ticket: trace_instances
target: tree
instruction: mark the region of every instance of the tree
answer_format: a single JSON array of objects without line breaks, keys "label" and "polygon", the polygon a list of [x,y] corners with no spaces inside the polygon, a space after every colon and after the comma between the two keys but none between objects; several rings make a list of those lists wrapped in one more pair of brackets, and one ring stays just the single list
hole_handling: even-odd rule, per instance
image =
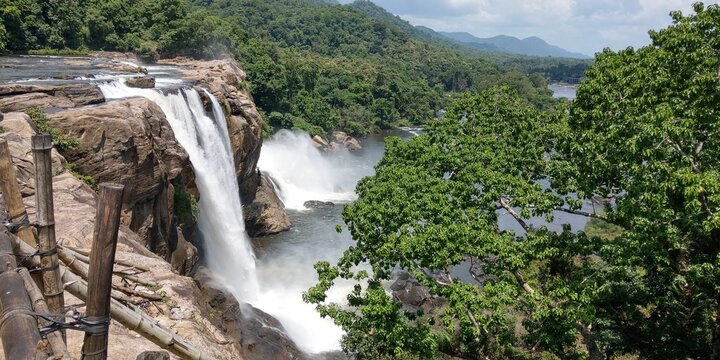
[{"label": "tree", "polygon": [[[638,50],[603,51],[579,88],[577,101],[551,110],[538,110],[507,87],[493,87],[474,96],[464,96],[452,105],[444,118],[428,123],[425,134],[405,142],[390,138],[376,174],[357,184],[358,201],[346,207],[343,216],[356,243],[334,266],[324,262],[317,265],[320,282],[306,293],[306,300],[317,304],[320,314],[331,317],[348,332],[342,346],[362,359],[376,356],[433,358],[442,352],[469,358],[503,358],[544,357],[605,359],[632,353],[644,358],[720,358],[720,214],[719,133],[720,105],[720,6],[695,4],[695,15],[672,14],[675,23],[668,28],[651,34],[653,44]],[[388,296],[382,286],[398,268],[407,271],[431,292],[447,300],[447,304],[430,312],[408,311]],[[614,239],[587,236],[553,220],[560,212],[595,218],[621,227],[622,232]],[[326,304],[325,293],[341,278],[360,282],[345,304]],[[607,205],[602,213],[583,213],[579,206],[592,198],[602,198]],[[515,220],[514,227],[500,226],[501,215]],[[411,333],[407,341],[397,335]]]}]

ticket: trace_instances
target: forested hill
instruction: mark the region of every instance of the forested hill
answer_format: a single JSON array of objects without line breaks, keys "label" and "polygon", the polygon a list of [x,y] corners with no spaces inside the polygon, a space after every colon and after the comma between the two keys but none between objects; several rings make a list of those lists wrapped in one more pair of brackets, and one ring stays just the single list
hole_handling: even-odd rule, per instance
[{"label": "forested hill", "polygon": [[134,51],[149,60],[171,56],[216,57],[228,53],[234,55],[248,72],[248,80],[256,100],[271,127],[296,127],[315,133],[337,129],[360,133],[397,124],[421,123],[431,118],[455,94],[469,90],[482,90],[498,83],[508,84],[537,106],[544,107],[553,103],[542,75],[527,75],[527,66],[510,66],[479,56],[475,56],[414,37],[396,24],[369,16],[355,7],[317,0],[139,0],[131,3],[120,0],[98,0],[51,2],[36,0],[0,0],[0,51],[15,53],[55,50],[103,50]]}]

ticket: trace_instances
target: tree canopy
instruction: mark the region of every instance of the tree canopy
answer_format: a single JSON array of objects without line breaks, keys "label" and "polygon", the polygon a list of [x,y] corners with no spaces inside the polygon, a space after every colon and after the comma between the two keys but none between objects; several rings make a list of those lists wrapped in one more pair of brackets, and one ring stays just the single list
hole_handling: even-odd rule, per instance
[{"label": "tree canopy", "polygon": [[[510,87],[500,86],[462,97],[451,105],[445,118],[428,122],[425,133],[408,141],[389,139],[375,175],[362,180],[357,186],[358,200],[343,210],[347,227],[356,242],[334,266],[324,262],[316,266],[321,281],[304,296],[347,331],[342,347],[360,359],[393,358],[439,358],[442,354],[471,358],[522,358],[603,359],[621,356],[632,358],[720,358],[720,292],[719,171],[720,77],[720,6],[695,4],[693,14],[672,13],[673,25],[651,34],[652,44],[641,49],[599,53],[578,92],[576,102],[539,110]],[[409,308],[389,296],[385,288],[398,270],[407,271],[443,303],[430,309]],[[614,224],[622,230],[613,237],[590,236],[559,221],[563,214]],[[340,278],[359,282],[345,304],[326,304],[325,293]],[[589,212],[581,206],[593,201],[603,210]]]},{"label": "tree canopy", "polygon": [[[533,70],[526,66],[505,65],[425,39],[417,39],[407,32],[413,29],[369,16],[354,6],[333,4],[315,0],[196,0],[80,1],[0,0],[0,53],[81,53],[88,50],[133,51],[149,61],[162,57],[185,56],[212,58],[230,54],[239,61],[248,74],[248,83],[242,85],[252,90],[255,101],[267,119],[265,123],[267,132],[284,127],[296,127],[312,133],[322,133],[337,129],[362,134],[393,125],[424,123],[447,105],[449,99],[464,91],[484,89],[499,83],[513,87],[539,107],[549,107],[554,103],[543,76],[528,77],[529,72],[548,73],[545,68]],[[537,64],[552,68],[553,60],[539,59]]]}]

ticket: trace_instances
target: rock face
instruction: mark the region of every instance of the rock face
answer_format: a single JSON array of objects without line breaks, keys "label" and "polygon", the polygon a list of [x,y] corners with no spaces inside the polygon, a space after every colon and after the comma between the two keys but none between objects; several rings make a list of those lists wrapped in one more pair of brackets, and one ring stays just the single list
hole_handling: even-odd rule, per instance
[{"label": "rock face", "polygon": [[80,144],[78,149],[66,153],[68,160],[73,162],[78,172],[90,176],[98,182],[117,182],[125,185],[123,224],[139,235],[149,249],[170,261],[180,244],[182,256],[174,256],[179,260],[176,264],[179,268],[186,269],[194,266],[178,259],[190,260],[197,257],[188,253],[190,245],[179,232],[173,212],[176,186],[183,189],[194,186],[194,177],[188,155],[178,142],[160,107],[146,99],[139,98],[111,102],[93,108],[73,109],[49,115],[49,124],[66,134],[78,137]]},{"label": "rock face", "polygon": [[155,86],[155,78],[150,76],[145,76],[143,77],[136,77],[130,78],[126,80],[126,85],[131,87],[140,88],[154,88]]},{"label": "rock face", "polygon": [[251,204],[243,206],[244,218],[247,224],[246,229],[250,237],[264,236],[277,233],[288,230],[292,225],[291,221],[284,210],[283,204],[275,192],[271,179],[266,175],[257,175],[260,179],[260,185],[257,190],[255,199]]},{"label": "rock face", "polygon": [[[272,188],[260,186],[264,183],[257,174],[257,163],[259,159],[262,142],[262,119],[248,91],[239,86],[245,81],[246,75],[232,58],[213,61],[197,61],[185,59],[176,59],[159,61],[163,64],[183,66],[182,74],[185,79],[192,81],[206,89],[216,97],[225,110],[227,125],[235,162],[236,175],[243,204],[252,204],[248,207],[251,211],[245,218],[246,226],[251,236],[259,236],[289,229],[289,221],[282,207],[277,206],[276,196],[268,196]],[[206,101],[208,109],[210,104]]]},{"label": "rock face", "polygon": [[[121,259],[151,270],[137,275],[145,280],[159,283],[160,289],[136,288],[141,292],[148,291],[163,296],[163,300],[139,306],[160,325],[170,329],[192,343],[195,347],[217,359],[243,359],[238,348],[201,314],[207,313],[208,305],[194,281],[190,278],[179,275],[171,265],[145,248],[143,241],[127,226],[121,225],[116,258]],[[53,150],[53,196],[55,211],[55,227],[58,243],[65,246],[89,249],[92,243],[97,197],[93,189],[63,169],[64,158]],[[30,137],[35,134],[28,117],[22,113],[9,113],[0,124],[8,130],[0,138],[8,141],[12,159],[23,185],[24,200],[30,219],[34,219],[34,182],[29,180],[34,178],[30,142]],[[110,327],[111,342],[108,349],[109,359],[132,360],[140,353],[147,351],[163,353],[159,347],[113,320]],[[79,358],[84,335],[79,332],[68,332],[68,349],[74,358]],[[65,292],[66,304],[77,304],[82,302]],[[112,281],[120,283],[120,277],[115,277]]]},{"label": "rock face", "polygon": [[196,274],[195,279],[203,294],[206,294],[210,313],[210,321],[239,347],[243,356],[248,360],[294,360],[305,359],[306,357],[286,334],[281,324],[271,316],[248,304],[241,304],[228,292],[224,290],[209,277],[206,272],[201,270]]},{"label": "rock face", "polygon": [[5,112],[21,111],[35,107],[39,107],[44,109],[55,108],[65,109],[81,106],[101,103],[105,101],[103,94],[97,86],[93,84],[49,85],[0,84],[0,111]]}]

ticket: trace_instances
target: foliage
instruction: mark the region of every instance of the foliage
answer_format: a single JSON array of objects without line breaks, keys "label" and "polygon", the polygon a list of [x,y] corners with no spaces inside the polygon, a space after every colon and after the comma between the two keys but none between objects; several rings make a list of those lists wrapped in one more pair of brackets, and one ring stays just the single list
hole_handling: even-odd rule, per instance
[{"label": "foliage", "polygon": [[84,56],[89,54],[89,51],[84,49],[50,49],[47,48],[43,49],[37,49],[29,50],[27,54],[34,55],[39,55],[60,56]]},{"label": "foliage", "polygon": [[99,185],[96,180],[92,176],[83,174],[77,170],[76,164],[72,162],[66,162],[63,166],[65,170],[69,171],[71,174],[89,186],[95,191],[98,192],[99,190]]},{"label": "foliage", "polygon": [[119,0],[58,1],[22,0],[0,0],[0,52],[79,54],[92,50],[134,51],[147,61],[178,55],[212,59],[229,53],[236,57],[249,75],[243,89],[251,88],[257,105],[266,113],[283,114],[282,125],[272,125],[268,132],[280,127],[294,127],[320,133],[341,129],[358,135],[401,124],[420,124],[433,117],[456,92],[485,89],[497,83],[508,84],[539,106],[547,107],[554,103],[544,81],[533,81],[519,71],[509,72],[477,54],[469,54],[460,49],[414,36],[400,23],[387,21],[369,16],[356,6],[309,0],[141,0],[130,2]]},{"label": "foliage", "polygon": [[194,195],[187,192],[179,186],[176,186],[174,196],[174,214],[179,224],[185,225],[195,220],[199,214],[199,207],[198,202]]},{"label": "foliage", "polygon": [[[720,300],[720,191],[718,126],[720,95],[720,36],[720,6],[696,4],[692,15],[672,14],[674,23],[666,29],[651,33],[653,44],[643,48],[601,52],[578,91],[577,101],[541,111],[507,87],[492,87],[477,94],[464,96],[451,105],[445,118],[428,122],[425,133],[408,141],[387,139],[386,153],[376,169],[376,175],[361,180],[356,189],[360,199],[345,208],[343,216],[356,243],[333,266],[325,262],[317,264],[319,283],[305,294],[306,301],[316,304],[320,314],[332,317],[347,333],[342,346],[360,358],[409,356],[433,358],[443,353],[470,358],[525,358],[598,359],[632,357],[647,358],[719,358],[718,312]],[[406,270],[433,294],[447,300],[447,304],[429,313],[406,312],[379,287],[399,269]],[[554,220],[558,212],[593,217],[578,210],[584,201],[596,196],[612,199],[599,219],[621,230],[613,240],[575,231]],[[326,303],[326,293],[340,279],[360,282],[344,305]]]},{"label": "foliage", "polygon": [[588,237],[600,237],[604,238],[608,240],[612,240],[623,234],[623,228],[612,224],[598,218],[591,218],[588,222],[584,230]]},{"label": "foliage", "polygon": [[51,136],[53,145],[58,151],[63,152],[75,150],[79,145],[79,139],[73,136],[63,134],[57,129],[51,127],[48,123],[48,119],[44,112],[41,108],[32,108],[25,111],[25,112],[31,119],[39,134],[47,134]]},{"label": "foliage", "polygon": [[0,125],[0,134],[7,132],[7,128],[5,127]]}]

